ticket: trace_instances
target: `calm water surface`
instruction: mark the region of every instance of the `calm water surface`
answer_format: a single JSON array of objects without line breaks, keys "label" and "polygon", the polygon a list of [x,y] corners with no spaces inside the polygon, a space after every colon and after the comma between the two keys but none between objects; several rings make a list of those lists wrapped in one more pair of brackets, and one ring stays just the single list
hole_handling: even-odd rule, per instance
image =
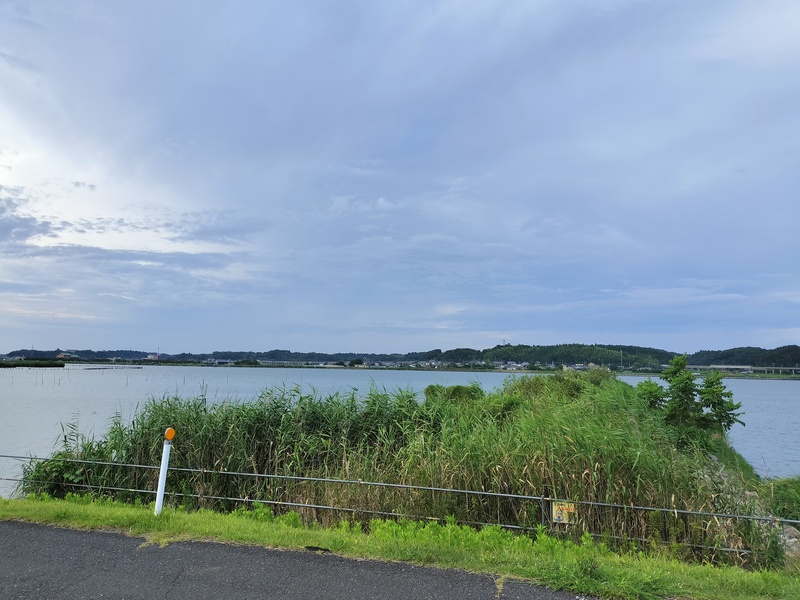
[{"label": "calm water surface", "polygon": [[[363,395],[372,387],[389,390],[411,389],[419,393],[429,384],[455,385],[477,382],[487,391],[499,387],[508,375],[495,372],[408,371],[352,369],[230,368],[146,366],[141,368],[88,368],[84,365],[71,365],[63,369],[0,369],[0,455],[45,456],[52,452],[60,439],[62,423],[76,423],[81,431],[102,435],[116,414],[128,422],[148,399],[176,395],[187,397],[205,396],[211,401],[230,399],[250,401],[266,388],[301,386],[304,391],[325,394],[355,390]],[[746,427],[736,426],[729,432],[732,443],[762,475],[781,477],[800,474],[800,381],[729,379],[724,383],[742,405]],[[0,478],[19,477],[19,461],[0,458]],[[0,479],[0,496],[8,496],[15,484]],[[640,377],[620,377],[633,385],[644,379]]]}]

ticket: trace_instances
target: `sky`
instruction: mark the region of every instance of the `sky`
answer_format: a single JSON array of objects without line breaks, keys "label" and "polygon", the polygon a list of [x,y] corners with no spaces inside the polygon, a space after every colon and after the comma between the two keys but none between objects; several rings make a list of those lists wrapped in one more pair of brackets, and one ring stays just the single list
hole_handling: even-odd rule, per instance
[{"label": "sky", "polygon": [[800,343],[800,4],[794,0],[485,0],[307,1],[0,0],[0,353],[20,349],[131,349],[166,353],[285,349],[300,352],[403,352],[512,344],[630,344],[683,352],[750,346],[769,348]]}]

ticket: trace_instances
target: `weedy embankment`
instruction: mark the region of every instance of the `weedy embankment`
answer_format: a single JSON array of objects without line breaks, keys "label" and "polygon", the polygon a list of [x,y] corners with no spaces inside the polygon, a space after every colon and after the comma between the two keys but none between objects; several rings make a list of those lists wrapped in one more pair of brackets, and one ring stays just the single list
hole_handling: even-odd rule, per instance
[{"label": "weedy embankment", "polygon": [[[95,494],[130,501],[149,501],[152,495],[131,490],[155,490],[157,472],[143,468],[69,463],[57,459],[70,458],[134,465],[159,465],[164,429],[174,427],[178,433],[173,446],[170,468],[203,469],[199,471],[170,471],[167,489],[177,493],[173,500],[191,508],[236,509],[246,500],[269,500],[277,513],[299,504],[454,519],[460,522],[513,524],[534,529],[543,519],[541,503],[527,499],[318,481],[313,478],[412,485],[528,496],[542,496],[615,505],[579,504],[578,523],[560,532],[578,537],[584,530],[603,537],[607,544],[629,548],[666,544],[677,554],[721,561],[743,559],[755,566],[777,561],[774,534],[767,527],[721,519],[698,519],[685,515],[620,507],[654,507],[703,512],[746,513],[743,475],[723,471],[709,455],[707,445],[687,444],[637,390],[598,369],[585,374],[564,372],[553,376],[510,378],[503,388],[486,394],[479,386],[429,387],[423,400],[410,391],[389,392],[373,389],[362,399],[353,394],[304,395],[297,388],[267,390],[256,401],[211,403],[202,398],[150,400],[130,424],[117,419],[103,438],[91,439],[70,428],[53,460],[28,466],[22,488],[23,493],[45,493],[57,497],[79,489],[74,485],[91,485]],[[349,516],[319,508],[299,508],[304,520],[327,524]],[[282,475],[300,479],[256,478],[247,474]],[[749,549],[753,554],[731,554],[721,548]]]}]

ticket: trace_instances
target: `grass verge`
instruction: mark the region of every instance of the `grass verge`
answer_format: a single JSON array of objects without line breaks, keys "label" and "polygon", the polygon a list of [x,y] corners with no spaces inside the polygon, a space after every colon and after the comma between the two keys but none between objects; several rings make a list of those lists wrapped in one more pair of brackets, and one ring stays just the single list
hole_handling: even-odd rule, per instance
[{"label": "grass verge", "polygon": [[534,537],[517,535],[493,526],[478,530],[454,524],[370,521],[367,534],[359,524],[344,523],[324,528],[319,526],[305,527],[296,512],[275,517],[266,509],[242,510],[227,514],[210,511],[165,510],[160,517],[155,517],[150,506],[127,504],[78,496],[64,500],[42,499],[0,499],[0,520],[16,520],[84,529],[114,530],[125,534],[144,537],[148,542],[161,545],[176,541],[205,540],[289,549],[325,548],[341,556],[403,561],[415,564],[451,568],[527,580],[551,587],[604,598],[637,599],[675,598],[738,600],[800,598],[800,574],[796,568],[779,571],[748,571],[729,566],[691,565],[657,553],[615,553],[586,536],[579,543],[558,541],[541,531]]}]

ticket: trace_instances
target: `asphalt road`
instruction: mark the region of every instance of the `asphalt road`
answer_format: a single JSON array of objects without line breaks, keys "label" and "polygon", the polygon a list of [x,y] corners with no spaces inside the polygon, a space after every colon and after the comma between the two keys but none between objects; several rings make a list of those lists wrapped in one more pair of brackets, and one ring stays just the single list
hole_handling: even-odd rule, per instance
[{"label": "asphalt road", "polygon": [[163,547],[143,544],[143,539],[114,533],[81,531],[0,520],[0,596],[3,600],[20,599],[66,600],[93,599],[147,600],[172,598],[230,600],[259,599],[291,600],[372,599],[405,600],[435,599],[482,600],[507,599],[576,600],[575,594],[559,592],[517,581],[497,581],[493,577],[458,571],[408,565],[402,563],[347,559],[328,553],[309,551],[285,551],[208,542],[176,542]]}]

